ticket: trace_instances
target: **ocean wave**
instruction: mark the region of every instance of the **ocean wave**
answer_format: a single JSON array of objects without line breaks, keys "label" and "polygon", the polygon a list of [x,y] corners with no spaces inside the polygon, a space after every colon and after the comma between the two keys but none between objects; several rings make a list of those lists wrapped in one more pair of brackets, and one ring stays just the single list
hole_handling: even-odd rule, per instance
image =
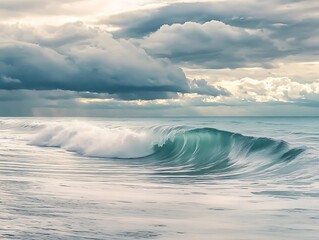
[{"label": "ocean wave", "polygon": [[233,174],[240,174],[250,172],[261,172],[271,170],[275,165],[282,164],[287,164],[299,156],[306,148],[293,148],[285,141],[268,138],[247,136],[237,133],[224,131],[212,128],[192,128],[184,126],[175,127],[167,126],[159,126],[136,128],[135,129],[111,126],[96,126],[83,123],[74,123],[67,125],[50,125],[40,130],[40,133],[33,139],[32,144],[38,146],[57,147],[89,157],[122,158],[139,159],[145,164],[152,164],[160,173],[185,174],[204,174],[213,173],[222,174],[230,172]]},{"label": "ocean wave", "polygon": [[293,148],[285,141],[262,137],[253,137],[231,132],[224,131],[212,128],[197,128],[175,135],[174,139],[168,139],[163,145],[154,147],[154,154],[145,158],[150,159],[156,159],[160,164],[159,170],[166,173],[183,174],[204,174],[211,173],[226,174],[230,172],[233,175],[247,173],[258,173],[268,171],[272,169],[279,170],[275,167],[279,164],[287,165],[291,161],[298,157],[301,153],[305,151],[305,148]]}]

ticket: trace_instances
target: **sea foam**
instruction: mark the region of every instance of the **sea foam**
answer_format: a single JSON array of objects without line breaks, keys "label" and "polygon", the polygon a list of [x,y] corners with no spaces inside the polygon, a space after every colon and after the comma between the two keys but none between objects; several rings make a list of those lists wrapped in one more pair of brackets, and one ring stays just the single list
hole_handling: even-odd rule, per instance
[{"label": "sea foam", "polygon": [[153,150],[153,146],[158,143],[153,135],[150,131],[135,130],[126,128],[111,128],[94,126],[83,123],[73,123],[69,125],[62,125],[48,126],[41,130],[32,141],[31,144],[39,146],[58,147],[86,156],[97,157],[129,158],[142,157],[151,154]]}]

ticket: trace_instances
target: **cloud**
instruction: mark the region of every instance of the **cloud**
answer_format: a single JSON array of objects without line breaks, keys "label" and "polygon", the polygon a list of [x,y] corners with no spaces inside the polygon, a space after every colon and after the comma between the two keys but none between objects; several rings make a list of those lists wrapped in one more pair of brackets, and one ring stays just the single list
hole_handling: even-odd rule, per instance
[{"label": "cloud", "polygon": [[256,102],[265,103],[270,102],[295,103],[316,102],[319,107],[319,80],[307,83],[302,83],[298,82],[286,77],[277,78],[271,77],[265,79],[259,80],[254,79],[246,77],[235,81],[221,81],[215,84],[218,86],[222,86],[232,94],[230,98],[225,101],[237,101]]},{"label": "cloud", "polygon": [[56,90],[0,90],[0,115],[5,116],[30,116],[34,115],[41,116],[159,116],[163,115],[172,116],[186,116],[190,114],[195,114],[210,115],[276,115],[280,114],[285,115],[296,115],[301,114],[314,115],[318,114],[319,100],[319,80],[307,83],[298,82],[286,77],[280,78],[267,78],[258,80],[251,78],[246,78],[235,80],[219,81],[212,84],[203,79],[198,80],[194,80],[190,83],[191,93],[179,94],[175,99],[131,100],[127,101],[113,98],[110,94]]},{"label": "cloud", "polygon": [[225,89],[221,87],[216,87],[210,84],[204,79],[195,80],[197,79],[195,79],[190,82],[191,93],[196,93],[201,95],[216,96],[222,96],[220,95],[227,96],[231,94]]},{"label": "cloud", "polygon": [[122,117],[133,116],[151,116],[178,115],[182,114],[183,115],[194,114],[194,110],[190,109],[177,99],[143,100],[134,100],[126,101],[119,99],[115,99],[110,96],[105,94],[87,93],[69,91],[57,90],[0,90],[0,116],[85,116],[89,117],[94,116]]},{"label": "cloud", "polygon": [[[177,92],[189,92],[188,81],[180,68],[174,66],[167,60],[155,59],[151,57],[143,50],[124,40],[116,40],[108,33],[97,29],[89,28],[80,23],[66,25],[59,28],[54,28],[42,35],[20,34],[14,31],[14,36],[20,36],[12,38],[12,34],[7,34],[0,43],[0,70],[1,78],[0,89],[19,89],[52,90],[56,89],[76,91],[83,91],[113,94],[122,99],[148,99],[172,97]],[[67,33],[71,28],[76,33],[71,37]]]},{"label": "cloud", "polygon": [[[143,10],[139,10],[131,12],[123,13],[102,19],[100,23],[110,24],[121,29],[113,33],[116,37],[133,38],[138,38],[146,36],[157,31],[164,25],[183,24],[187,22],[202,23],[209,22],[213,20],[220,21],[234,22],[235,16],[232,12],[235,7],[240,12],[237,14],[243,14],[243,10],[242,4],[225,2],[225,3],[194,2],[192,3],[174,3],[163,7]],[[246,11],[244,15],[247,15]]]},{"label": "cloud", "polygon": [[317,11],[319,7],[318,2],[314,0],[304,1],[271,0],[267,1],[250,1],[240,0],[238,1],[217,1],[178,3],[171,4],[161,7],[127,12],[115,15],[102,19],[99,23],[110,24],[121,29],[114,33],[116,37],[134,38],[138,38],[146,36],[157,31],[160,27],[164,25],[183,24],[187,22],[204,23],[214,20],[223,22],[228,25],[245,28],[259,29],[264,28],[274,28],[287,24],[299,22],[308,19],[318,18]]},{"label": "cloud", "polygon": [[319,54],[318,38],[319,34],[318,21],[319,2],[315,1],[298,1],[273,0],[269,1],[236,1],[206,2],[177,3],[157,8],[135,11],[112,16],[100,22],[120,28],[112,34],[118,38],[127,38],[146,49],[151,56],[167,58],[185,67],[199,68],[213,68],[217,69],[228,68],[257,67],[269,68],[274,67],[273,61],[293,56],[297,59],[301,58],[314,60],[314,53]]},{"label": "cloud", "polygon": [[[301,113],[318,114],[319,98],[319,91],[317,71],[319,48],[318,42],[319,36],[318,22],[319,2],[314,0],[299,1],[295,0],[281,0],[259,1],[244,0],[234,1],[189,1],[171,0],[167,1],[139,0],[135,1],[73,0],[62,1],[54,0],[43,1],[37,0],[13,0],[0,2],[0,53],[0,115],[36,115],[115,116],[181,115],[198,114],[198,109],[204,115],[214,114],[263,115],[263,111],[273,115],[287,109],[287,114],[299,109]],[[99,22],[95,21],[99,15],[127,11],[123,13],[104,18]],[[80,19],[85,22],[58,24]],[[110,27],[115,27],[111,33],[106,31]],[[151,8],[147,8],[149,3],[156,3]],[[147,3],[141,11],[141,3]],[[12,25],[5,22],[19,22]],[[140,9],[135,12],[128,9]]]},{"label": "cloud", "polygon": [[141,40],[141,46],[150,54],[157,57],[167,58],[176,63],[189,67],[220,68],[232,68],[261,66],[266,67],[271,67],[271,60],[284,55],[292,54],[293,52],[289,51],[279,50],[268,37],[266,33],[258,30],[248,30],[227,25],[221,22],[216,21],[212,21],[203,24],[188,22],[184,24],[174,24],[170,26],[166,25],[162,26],[158,31]]},{"label": "cloud", "polygon": [[0,78],[0,82],[2,82],[4,84],[19,84],[22,82],[18,79],[16,79],[9,77],[5,76],[1,76]]}]

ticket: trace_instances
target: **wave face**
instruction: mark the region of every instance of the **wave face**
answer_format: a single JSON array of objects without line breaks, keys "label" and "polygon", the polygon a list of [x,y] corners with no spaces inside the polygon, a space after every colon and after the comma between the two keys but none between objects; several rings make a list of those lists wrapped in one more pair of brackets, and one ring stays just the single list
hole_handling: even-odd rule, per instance
[{"label": "wave face", "polygon": [[145,164],[150,164],[156,167],[158,173],[194,175],[209,174],[227,175],[231,172],[232,176],[250,173],[253,174],[278,170],[277,166],[282,165],[286,165],[306,150],[303,148],[293,148],[286,142],[269,138],[257,138],[211,128],[201,128],[173,127],[158,126],[145,128],[132,129],[120,127],[105,127],[88,125],[81,123],[75,123],[70,126],[60,125],[44,127],[31,143],[35,146],[59,147],[85,156],[94,157],[117,158],[128,158],[140,160]]},{"label": "wave face", "polygon": [[181,174],[201,174],[214,173],[223,174],[231,172],[232,175],[250,172],[255,173],[269,170],[272,167],[281,163],[287,163],[298,157],[306,149],[302,148],[291,148],[288,143],[268,138],[257,138],[211,128],[202,128],[187,131],[176,135],[173,139],[169,139],[161,146],[158,145],[154,147],[154,153],[146,158],[153,158],[160,162],[164,168],[162,170],[168,173]]}]

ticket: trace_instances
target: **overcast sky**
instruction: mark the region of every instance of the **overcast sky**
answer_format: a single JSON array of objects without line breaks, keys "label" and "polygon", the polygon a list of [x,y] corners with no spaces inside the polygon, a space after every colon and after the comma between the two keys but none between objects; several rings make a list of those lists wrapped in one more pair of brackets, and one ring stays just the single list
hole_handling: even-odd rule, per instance
[{"label": "overcast sky", "polygon": [[0,5],[0,116],[109,116],[113,117],[178,116],[273,116],[282,115],[319,116],[319,0],[270,0],[266,1],[242,0],[237,1],[219,0],[204,1],[144,0],[1,0]]}]

